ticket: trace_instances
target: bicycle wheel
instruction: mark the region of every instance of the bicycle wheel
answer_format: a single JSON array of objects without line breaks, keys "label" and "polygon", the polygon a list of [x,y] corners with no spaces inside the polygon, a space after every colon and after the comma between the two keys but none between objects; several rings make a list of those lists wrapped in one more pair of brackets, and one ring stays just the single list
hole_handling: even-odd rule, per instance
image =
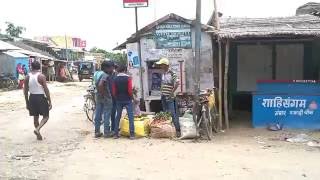
[{"label": "bicycle wheel", "polygon": [[88,96],[87,98],[86,96],[85,103],[85,107],[84,107],[87,118],[89,121],[93,122],[94,118],[95,106],[95,102],[92,97]]},{"label": "bicycle wheel", "polygon": [[212,140],[213,134],[212,129],[213,131],[212,124],[210,111],[208,107],[209,106],[204,105],[204,109],[205,108],[203,112],[202,110],[202,120],[206,133],[208,140]]},{"label": "bicycle wheel", "polygon": [[13,90],[17,88],[15,81],[11,80],[9,80],[7,85],[9,90]]}]

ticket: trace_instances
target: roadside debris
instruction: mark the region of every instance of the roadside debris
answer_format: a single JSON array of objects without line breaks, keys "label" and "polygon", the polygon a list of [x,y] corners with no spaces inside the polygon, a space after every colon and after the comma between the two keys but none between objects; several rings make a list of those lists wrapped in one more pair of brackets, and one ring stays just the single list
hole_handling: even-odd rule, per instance
[{"label": "roadside debris", "polygon": [[267,128],[268,130],[273,131],[279,131],[283,129],[283,124],[277,123],[273,124],[269,124]]},{"label": "roadside debris", "polygon": [[298,143],[305,143],[311,140],[311,139],[308,135],[304,134],[299,134],[295,136],[290,138],[286,139],[287,142]]},{"label": "roadside debris", "polygon": [[318,141],[312,140],[314,141],[310,141],[306,144],[310,147],[315,147],[320,148],[320,142]]}]

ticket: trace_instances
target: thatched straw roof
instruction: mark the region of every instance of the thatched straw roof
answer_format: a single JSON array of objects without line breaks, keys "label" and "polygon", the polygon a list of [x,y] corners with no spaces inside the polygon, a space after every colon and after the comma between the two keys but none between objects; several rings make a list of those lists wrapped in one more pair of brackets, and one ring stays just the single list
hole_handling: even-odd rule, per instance
[{"label": "thatched straw roof", "polygon": [[287,17],[257,18],[220,18],[220,28],[221,28],[219,32],[214,31],[213,33],[220,36],[222,38],[236,39],[243,38],[258,37],[262,38],[269,37],[315,37],[320,38],[320,18],[316,16],[310,15],[302,15],[298,16]]},{"label": "thatched straw roof", "polygon": [[316,15],[320,13],[320,3],[310,2],[308,3],[307,3],[299,7],[296,12],[297,15],[310,14],[316,14]]}]

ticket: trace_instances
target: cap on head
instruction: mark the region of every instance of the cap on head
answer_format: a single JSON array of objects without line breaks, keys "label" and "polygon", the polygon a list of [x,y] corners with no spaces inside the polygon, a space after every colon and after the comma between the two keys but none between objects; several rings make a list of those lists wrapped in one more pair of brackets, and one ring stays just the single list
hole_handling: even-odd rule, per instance
[{"label": "cap on head", "polygon": [[170,63],[168,59],[166,58],[162,58],[157,62],[155,63],[158,65],[168,65],[168,67]]}]

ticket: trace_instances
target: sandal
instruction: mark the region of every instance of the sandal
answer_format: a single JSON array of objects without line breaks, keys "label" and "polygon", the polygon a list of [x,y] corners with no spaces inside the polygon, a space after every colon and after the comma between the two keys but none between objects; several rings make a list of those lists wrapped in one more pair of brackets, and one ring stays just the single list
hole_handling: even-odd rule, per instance
[{"label": "sandal", "polygon": [[34,134],[37,136],[37,140],[42,140],[42,136],[41,135],[38,131],[34,130]]}]

